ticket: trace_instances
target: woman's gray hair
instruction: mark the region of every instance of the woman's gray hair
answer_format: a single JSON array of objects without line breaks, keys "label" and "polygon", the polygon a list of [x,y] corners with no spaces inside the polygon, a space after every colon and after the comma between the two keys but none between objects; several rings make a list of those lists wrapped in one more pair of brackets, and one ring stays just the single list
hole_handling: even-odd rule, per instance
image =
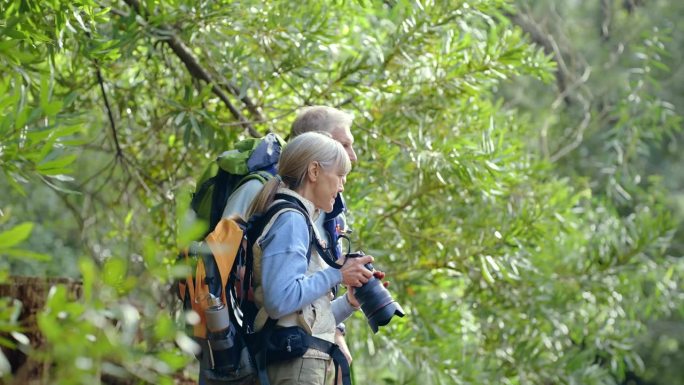
[{"label": "woman's gray hair", "polygon": [[294,190],[300,187],[306,177],[310,163],[317,162],[326,170],[333,168],[337,172],[346,174],[350,171],[351,167],[350,161],[343,146],[338,142],[331,138],[329,134],[320,132],[309,132],[300,135],[291,140],[286,146],[281,155],[278,168],[278,173],[282,178],[287,187]]},{"label": "woman's gray hair", "polygon": [[269,207],[278,188],[282,184],[293,191],[301,187],[305,180],[311,163],[318,162],[324,170],[332,169],[341,174],[346,175],[351,169],[351,163],[344,147],[327,133],[323,132],[306,132],[292,139],[282,151],[278,166],[278,174],[281,178],[272,178],[263,188],[254,200],[248,212],[248,216],[264,212]]}]

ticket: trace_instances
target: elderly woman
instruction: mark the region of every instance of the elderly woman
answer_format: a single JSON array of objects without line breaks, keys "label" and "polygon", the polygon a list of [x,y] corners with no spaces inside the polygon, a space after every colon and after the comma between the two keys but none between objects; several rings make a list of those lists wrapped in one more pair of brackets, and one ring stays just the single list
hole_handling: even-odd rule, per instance
[{"label": "elderly woman", "polygon": [[[320,242],[315,226],[310,226],[322,211],[331,211],[337,194],[343,191],[347,174],[352,166],[343,145],[323,133],[309,132],[296,137],[283,149],[278,168],[278,177],[268,182],[250,206],[250,214],[261,214],[280,201],[287,200],[300,206],[303,210],[288,208],[278,211],[266,225],[254,244],[254,272],[255,300],[260,309],[254,324],[257,330],[264,327],[268,319],[277,320],[275,328],[298,326],[310,336],[333,343],[336,325],[352,314],[359,307],[351,289],[343,296],[333,300],[332,289],[342,283],[350,287],[357,287],[368,281],[373,274],[362,265],[373,261],[371,256],[351,259],[339,268],[331,268],[323,260],[318,248],[312,246],[312,236],[314,242]],[[328,368],[332,358],[325,352],[310,348],[300,357],[268,363],[267,370],[270,385],[299,384],[323,385],[329,381]]]}]

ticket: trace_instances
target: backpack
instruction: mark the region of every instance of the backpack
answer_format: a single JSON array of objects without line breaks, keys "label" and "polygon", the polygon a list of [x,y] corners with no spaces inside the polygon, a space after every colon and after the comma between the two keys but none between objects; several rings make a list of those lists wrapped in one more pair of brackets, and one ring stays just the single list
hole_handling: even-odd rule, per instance
[{"label": "backpack", "polygon": [[[178,284],[178,295],[185,309],[195,311],[201,320],[192,327],[192,335],[202,348],[199,359],[208,358],[209,366],[202,372],[207,384],[253,384],[258,376],[261,385],[268,385],[266,366],[270,359],[284,352],[288,355],[292,350],[291,341],[297,341],[299,348],[294,350],[302,354],[309,348],[325,351],[340,365],[346,384],[350,384],[349,369],[345,357],[335,345],[289,328],[275,329],[276,320],[270,319],[260,333],[255,333],[253,326],[258,309],[253,299],[252,280],[253,254],[252,246],[272,217],[283,210],[292,209],[301,212],[307,220],[311,242],[307,252],[307,260],[310,260],[312,247],[317,247],[320,253],[326,252],[314,239],[312,226],[305,209],[295,198],[276,194],[278,202],[270,207],[265,213],[254,216],[247,222],[237,218],[222,218],[203,242],[194,242],[180,256],[190,267],[190,274]],[[334,263],[333,257],[324,258],[328,264]],[[285,346],[277,341],[286,341]],[[221,326],[216,325],[217,318]],[[292,332],[296,334],[281,335]]]},{"label": "backpack", "polygon": [[196,189],[192,196],[190,206],[198,218],[208,225],[205,235],[212,231],[220,220],[229,197],[234,191],[248,181],[254,179],[258,180],[263,184],[276,173],[276,165],[279,160],[281,151],[285,144],[284,140],[275,134],[271,133],[261,138],[249,138],[236,143],[235,148],[224,152],[213,162],[208,166],[198,181]]}]

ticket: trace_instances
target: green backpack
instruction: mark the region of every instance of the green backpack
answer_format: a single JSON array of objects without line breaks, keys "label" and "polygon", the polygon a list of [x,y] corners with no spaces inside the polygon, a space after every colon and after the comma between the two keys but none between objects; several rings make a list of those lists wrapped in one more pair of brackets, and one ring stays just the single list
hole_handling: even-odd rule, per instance
[{"label": "green backpack", "polygon": [[277,171],[277,164],[279,160],[281,151],[285,144],[284,140],[277,135],[271,133],[261,138],[250,138],[238,142],[233,150],[225,151],[216,160],[209,165],[198,181],[196,191],[192,194],[191,207],[198,218],[209,224],[205,236],[212,231],[220,220],[229,197],[235,190],[249,180],[256,179],[263,183],[270,179]]}]

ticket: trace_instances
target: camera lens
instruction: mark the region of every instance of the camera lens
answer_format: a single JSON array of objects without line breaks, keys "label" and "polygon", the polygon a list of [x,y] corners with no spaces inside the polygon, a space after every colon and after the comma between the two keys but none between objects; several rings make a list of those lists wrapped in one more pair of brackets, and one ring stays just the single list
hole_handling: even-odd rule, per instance
[{"label": "camera lens", "polygon": [[[355,290],[355,295],[360,304],[363,312],[367,319],[370,326],[374,333],[377,333],[379,326],[383,326],[388,324],[394,315],[401,317],[406,315],[401,307],[392,297],[388,290],[383,286],[381,281],[375,277],[372,277],[367,283]],[[347,254],[347,258],[354,258],[362,256],[362,253]],[[373,265],[369,263],[364,265],[369,270],[374,271]]]}]

